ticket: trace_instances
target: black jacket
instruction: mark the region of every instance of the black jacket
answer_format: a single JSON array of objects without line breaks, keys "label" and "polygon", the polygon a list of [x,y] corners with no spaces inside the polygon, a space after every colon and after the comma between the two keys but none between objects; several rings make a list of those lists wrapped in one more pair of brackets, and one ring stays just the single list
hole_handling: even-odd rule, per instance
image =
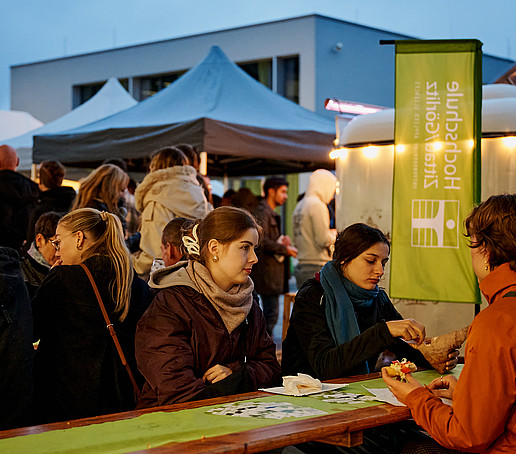
[{"label": "black jacket", "polygon": [[37,185],[32,181],[21,174],[10,170],[0,170],[0,246],[11,247],[19,252],[27,236],[28,228],[31,214],[37,201],[39,190]]},{"label": "black jacket", "polygon": [[[259,204],[256,210],[256,217],[263,230],[263,234],[260,247],[257,251],[258,257],[258,263],[253,266],[251,277],[255,285],[255,289],[259,295],[277,295],[288,292],[289,267],[290,261],[287,255],[286,246],[276,243],[281,234],[281,218],[276,212],[272,210],[264,198]],[[280,262],[276,256],[280,256],[284,259]]]},{"label": "black jacket", "polygon": [[[132,386],[109,334],[91,284],[83,269],[77,265],[63,265],[52,269],[37,292],[33,304],[35,338],[41,339],[36,355],[35,368],[35,394],[38,423],[86,417],[132,409],[135,405]],[[114,313],[114,302],[108,289],[115,276],[109,257],[93,256],[84,262],[92,273],[111,321],[114,325],[125,356],[132,367],[133,374],[137,374],[134,355],[134,339],[137,322],[150,302],[148,286],[136,276],[133,281],[129,314],[122,323]]]},{"label": "black jacket", "polygon": [[2,394],[0,401],[0,430],[8,429],[23,426],[30,424],[30,409],[32,397],[32,376],[34,351],[32,341],[32,316],[28,293],[22,278],[17,252],[10,248],[0,247],[0,387]]},{"label": "black jacket", "polygon": [[399,359],[406,358],[415,362],[417,366],[430,367],[421,353],[400,340],[392,337],[386,325],[386,321],[403,319],[390,302],[382,304],[379,299],[375,301],[373,306],[364,313],[356,313],[361,334],[350,341],[336,346],[326,321],[324,292],[321,284],[315,277],[305,282],[297,293],[289,326],[282,350],[282,375],[296,375],[299,371],[321,379],[330,379],[359,374],[361,368],[366,360],[372,373],[379,354],[386,350],[392,351]]}]

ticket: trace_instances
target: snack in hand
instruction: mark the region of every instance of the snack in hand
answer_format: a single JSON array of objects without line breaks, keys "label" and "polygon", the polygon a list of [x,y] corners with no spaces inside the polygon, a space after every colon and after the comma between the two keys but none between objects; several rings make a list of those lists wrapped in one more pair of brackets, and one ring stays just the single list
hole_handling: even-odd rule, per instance
[{"label": "snack in hand", "polygon": [[289,394],[294,395],[301,395],[305,394],[309,392],[316,392],[322,390],[322,385],[319,379],[312,378],[310,375],[299,373],[298,372],[297,376],[283,376],[283,385],[285,389]]},{"label": "snack in hand", "polygon": [[415,372],[417,369],[416,365],[412,362],[408,361],[404,358],[401,362],[395,359],[391,364],[391,365],[386,368],[387,373],[392,377],[399,377],[400,380],[405,380],[405,374]]}]

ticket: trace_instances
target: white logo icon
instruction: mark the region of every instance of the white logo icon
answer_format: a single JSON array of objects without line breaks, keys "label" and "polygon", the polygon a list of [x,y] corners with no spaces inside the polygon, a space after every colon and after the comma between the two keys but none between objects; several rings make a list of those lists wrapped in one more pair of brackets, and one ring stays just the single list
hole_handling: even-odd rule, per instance
[{"label": "white logo icon", "polygon": [[411,234],[411,247],[459,248],[459,214],[460,202],[457,200],[444,200],[412,199]]}]

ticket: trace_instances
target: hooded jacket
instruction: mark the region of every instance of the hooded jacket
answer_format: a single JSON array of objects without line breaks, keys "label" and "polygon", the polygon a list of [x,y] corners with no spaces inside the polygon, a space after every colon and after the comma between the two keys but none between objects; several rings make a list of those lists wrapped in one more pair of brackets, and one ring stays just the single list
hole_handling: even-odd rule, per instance
[{"label": "hooded jacket", "polygon": [[150,271],[153,259],[161,256],[160,250],[162,231],[168,222],[177,217],[183,217],[189,219],[202,219],[213,209],[206,199],[204,192],[196,177],[196,171],[192,166],[186,165],[184,166],[176,166],[158,170],[148,174],[136,189],[135,195],[136,209],[142,213],[140,230],[141,234],[140,247],[141,251],[139,255],[133,262],[135,269],[140,276],[145,277]]},{"label": "hooded jacket", "polygon": [[308,187],[302,200],[297,204],[293,214],[293,242],[298,250],[297,260],[299,264],[312,264],[322,266],[331,259],[330,248],[334,243],[336,238],[336,231],[330,229],[330,217],[327,205],[332,199],[335,193],[337,178],[330,172],[323,169],[318,169],[310,175]]},{"label": "hooded jacket", "polygon": [[[146,380],[138,408],[170,404],[249,391],[277,384],[281,377],[280,368],[275,355],[275,345],[265,330],[265,319],[255,298],[245,321],[229,333],[213,304],[201,293],[187,276],[183,268],[187,262],[180,262],[175,265],[159,270],[152,275],[149,284],[152,288],[160,290],[138,324],[136,338],[136,355],[138,367]],[[206,370],[218,364],[229,367],[234,373],[215,384],[207,384],[202,378]]]}]

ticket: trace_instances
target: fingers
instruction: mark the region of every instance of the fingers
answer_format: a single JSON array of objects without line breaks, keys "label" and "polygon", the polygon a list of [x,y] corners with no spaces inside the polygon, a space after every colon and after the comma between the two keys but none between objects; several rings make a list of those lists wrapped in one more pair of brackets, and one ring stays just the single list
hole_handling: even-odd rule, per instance
[{"label": "fingers", "polygon": [[400,337],[407,341],[414,340],[418,345],[424,342],[426,333],[425,328],[423,325],[412,319],[406,319],[402,320],[398,320],[390,321],[386,323],[388,328],[390,332],[393,337]]}]

